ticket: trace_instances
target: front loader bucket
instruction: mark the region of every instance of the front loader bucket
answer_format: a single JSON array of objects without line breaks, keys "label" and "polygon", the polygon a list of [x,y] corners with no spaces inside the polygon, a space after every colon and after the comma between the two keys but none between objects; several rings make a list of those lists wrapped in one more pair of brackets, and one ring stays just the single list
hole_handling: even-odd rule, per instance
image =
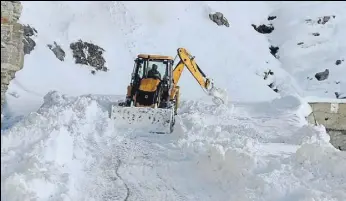
[{"label": "front loader bucket", "polygon": [[113,105],[111,112],[111,118],[114,122],[115,127],[120,129],[127,128],[149,132],[162,133],[170,133],[173,131],[174,121],[174,109],[153,108],[141,107],[125,107]]}]

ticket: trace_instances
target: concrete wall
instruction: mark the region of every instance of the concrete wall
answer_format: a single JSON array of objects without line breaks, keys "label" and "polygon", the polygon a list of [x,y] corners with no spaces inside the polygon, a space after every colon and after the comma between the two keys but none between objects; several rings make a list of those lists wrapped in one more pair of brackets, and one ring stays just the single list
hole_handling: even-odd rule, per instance
[{"label": "concrete wall", "polygon": [[18,1],[1,1],[1,111],[4,101],[5,103],[5,94],[8,88],[10,81],[15,77],[15,73],[19,70],[23,68],[24,57],[23,44],[23,26],[17,22],[21,14],[22,8],[22,4]]},{"label": "concrete wall", "polygon": [[337,148],[341,150],[346,150],[346,103],[327,103],[319,102],[317,103],[309,103],[312,109],[312,113],[308,117],[309,123],[314,124],[321,124],[325,126],[327,131],[331,137],[331,143]]}]

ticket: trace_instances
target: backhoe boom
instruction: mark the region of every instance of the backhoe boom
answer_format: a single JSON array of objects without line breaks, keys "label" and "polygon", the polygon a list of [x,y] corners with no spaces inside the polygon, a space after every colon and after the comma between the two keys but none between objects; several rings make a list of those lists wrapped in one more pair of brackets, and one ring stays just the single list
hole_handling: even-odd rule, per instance
[{"label": "backhoe boom", "polygon": [[187,67],[190,72],[197,81],[201,87],[207,90],[209,89],[210,85],[210,81],[199,67],[197,63],[195,62],[194,58],[187,50],[183,48],[179,48],[178,51],[178,55],[180,59],[180,60],[176,67],[173,71],[173,77],[174,87],[176,87],[178,83],[185,66]]}]

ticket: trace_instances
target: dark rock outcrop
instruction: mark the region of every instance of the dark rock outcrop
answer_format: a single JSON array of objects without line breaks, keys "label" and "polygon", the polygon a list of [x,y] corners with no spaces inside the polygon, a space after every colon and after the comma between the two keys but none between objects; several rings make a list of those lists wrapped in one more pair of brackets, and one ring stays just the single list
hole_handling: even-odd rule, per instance
[{"label": "dark rock outcrop", "polygon": [[341,59],[343,60],[336,60],[335,65],[339,65],[345,60]]},{"label": "dark rock outcrop", "polygon": [[35,41],[30,37],[34,36],[37,32],[38,31],[34,28],[28,25],[24,25],[23,27],[24,35],[23,41],[24,47],[24,54],[30,54],[30,52],[34,49],[36,45]]},{"label": "dark rock outcrop", "polygon": [[105,66],[106,61],[105,60],[102,55],[105,50],[97,45],[80,40],[77,42],[71,43],[70,46],[73,52],[73,56],[75,59],[76,64],[80,64],[87,65],[93,67],[97,70],[105,71],[109,70]]},{"label": "dark rock outcrop", "polygon": [[342,93],[335,92],[335,95],[337,99],[346,99],[346,94],[342,94]]},{"label": "dark rock outcrop", "polygon": [[277,53],[279,49],[279,47],[271,46],[268,48],[270,49],[270,53],[276,58],[277,58]]},{"label": "dark rock outcrop", "polygon": [[272,89],[273,89],[274,92],[278,93],[279,91],[277,87],[275,86],[274,82],[271,83],[267,86],[270,87]]},{"label": "dark rock outcrop", "polygon": [[[275,83],[275,82],[272,81],[272,83],[271,81],[269,85],[266,85],[274,91],[274,92],[278,93],[279,91]],[[270,69],[268,71],[264,72],[263,80],[264,78],[264,80],[268,80],[269,76],[273,76],[274,75],[274,71],[273,73]]]},{"label": "dark rock outcrop", "polygon": [[209,18],[219,26],[225,25],[224,26],[228,27],[230,26],[228,21],[224,16],[222,13],[218,12],[217,12],[213,14],[209,14]]},{"label": "dark rock outcrop", "polygon": [[319,81],[322,81],[328,79],[329,75],[329,69],[324,70],[326,71],[320,72],[315,74],[315,78]]},{"label": "dark rock outcrop", "polygon": [[276,16],[270,16],[268,17],[268,21],[269,21],[273,20],[277,18]]},{"label": "dark rock outcrop", "polygon": [[258,32],[263,34],[267,34],[271,33],[274,29],[273,25],[272,24],[266,25],[264,25],[264,24],[257,27],[256,25],[252,24],[252,27]]},{"label": "dark rock outcrop", "polygon": [[314,20],[310,19],[306,19],[305,22],[311,25],[316,24],[321,24],[323,25],[330,21],[331,19],[335,19],[336,16],[334,15],[328,15],[330,16],[326,16],[320,17]]},{"label": "dark rock outcrop", "polygon": [[333,16],[324,16],[319,18],[317,22],[319,24],[324,24],[327,23],[332,17],[334,20],[335,16],[336,15],[331,15]]},{"label": "dark rock outcrop", "polygon": [[264,72],[264,78],[263,76],[264,80],[268,80],[266,79],[270,76],[268,75],[274,75],[274,71],[273,73],[270,69],[268,72]]},{"label": "dark rock outcrop", "polygon": [[53,45],[49,44],[47,45],[50,50],[53,50],[51,51],[55,54],[56,58],[57,58],[61,61],[64,61],[64,59],[66,55],[63,49],[54,41],[54,44]]}]

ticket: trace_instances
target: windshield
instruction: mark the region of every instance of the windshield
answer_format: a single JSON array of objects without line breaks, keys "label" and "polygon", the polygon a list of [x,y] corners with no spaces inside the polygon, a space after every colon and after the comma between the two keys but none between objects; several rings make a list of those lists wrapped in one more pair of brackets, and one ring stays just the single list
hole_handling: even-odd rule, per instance
[{"label": "windshield", "polygon": [[160,78],[161,79],[163,79],[164,76],[167,76],[167,74],[166,70],[167,64],[165,64],[161,61],[149,61],[148,63],[147,74],[148,76],[149,71],[155,71],[155,69],[151,68],[156,65],[157,66],[157,70],[156,72],[158,71]]}]

